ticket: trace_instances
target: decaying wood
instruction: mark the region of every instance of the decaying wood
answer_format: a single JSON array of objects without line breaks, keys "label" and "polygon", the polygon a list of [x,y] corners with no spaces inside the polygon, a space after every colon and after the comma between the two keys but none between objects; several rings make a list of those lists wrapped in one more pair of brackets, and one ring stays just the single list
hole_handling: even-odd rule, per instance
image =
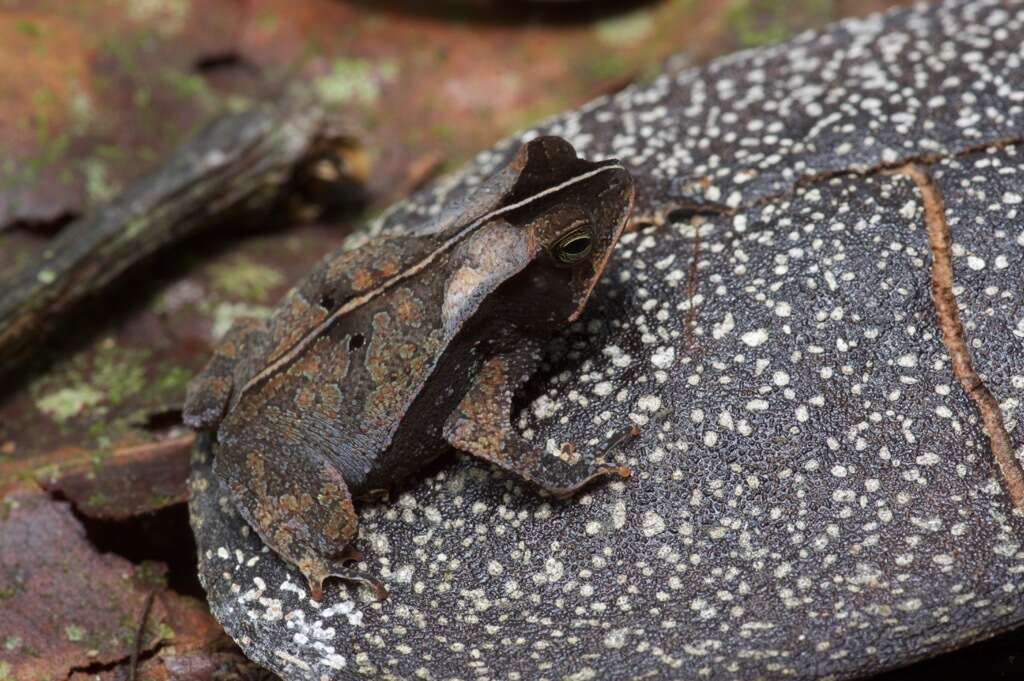
[{"label": "decaying wood", "polygon": [[[351,140],[334,127],[323,109],[312,101],[294,99],[279,105],[262,106],[218,118],[173,154],[165,164],[139,180],[112,201],[66,227],[41,254],[6,282],[0,282],[0,372],[12,367],[32,341],[40,337],[66,312],[84,299],[103,289],[122,273],[170,243],[240,215],[269,210],[280,203],[297,184],[314,180],[321,194],[324,184],[351,185],[353,181],[341,159]],[[333,162],[330,173],[323,172]]]}]

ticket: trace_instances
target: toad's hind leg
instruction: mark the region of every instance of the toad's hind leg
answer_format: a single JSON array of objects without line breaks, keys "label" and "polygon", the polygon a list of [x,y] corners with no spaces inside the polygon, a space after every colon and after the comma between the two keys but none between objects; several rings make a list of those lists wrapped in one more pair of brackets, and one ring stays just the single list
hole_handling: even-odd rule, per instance
[{"label": "toad's hind leg", "polygon": [[533,362],[526,353],[515,355],[503,355],[491,359],[478,374],[471,388],[454,412],[447,420],[444,431],[445,438],[455,447],[501,467],[561,498],[569,497],[594,480],[606,476],[628,477],[631,473],[625,466],[599,465],[580,459],[573,464],[556,457],[545,455],[513,429],[511,423],[511,407],[515,387],[524,381]]},{"label": "toad's hind leg", "polygon": [[266,333],[265,323],[261,320],[250,318],[242,318],[237,321],[214,349],[212,356],[202,371],[188,386],[183,413],[183,421],[192,428],[207,428],[217,424],[225,413],[234,388],[234,377],[239,363],[251,349]]},{"label": "toad's hind leg", "polygon": [[223,446],[214,460],[215,473],[227,482],[238,510],[269,547],[299,569],[307,581],[312,598],[317,601],[322,600],[324,580],[331,577],[364,584],[372,588],[379,599],[387,598],[387,591],[379,581],[347,564],[362,557],[351,545],[357,533],[357,515],[347,486],[339,471],[321,455],[307,450],[300,455],[289,455],[286,448],[269,457],[259,453],[235,454],[240,448]]}]

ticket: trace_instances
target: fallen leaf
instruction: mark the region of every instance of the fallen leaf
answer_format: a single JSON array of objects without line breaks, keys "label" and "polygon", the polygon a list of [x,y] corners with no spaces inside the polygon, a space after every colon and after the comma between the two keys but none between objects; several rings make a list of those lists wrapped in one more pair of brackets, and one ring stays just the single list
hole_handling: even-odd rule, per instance
[{"label": "fallen leaf", "polygon": [[[135,565],[113,554],[98,554],[87,540],[83,526],[74,518],[69,504],[55,501],[39,492],[18,492],[0,499],[0,667],[11,679],[43,679],[65,677],[74,670],[115,663],[130,657],[147,593],[158,586],[143,582]],[[148,652],[170,637],[167,610],[161,600],[152,609],[140,648]]]},{"label": "fallen leaf", "polygon": [[121,520],[151,512],[188,499],[187,482],[191,450],[194,437],[190,432],[176,437],[117,450],[110,456],[98,462],[85,457],[70,460],[74,462],[40,474],[37,480],[43,488],[71,502],[79,512],[91,518],[109,520]]}]

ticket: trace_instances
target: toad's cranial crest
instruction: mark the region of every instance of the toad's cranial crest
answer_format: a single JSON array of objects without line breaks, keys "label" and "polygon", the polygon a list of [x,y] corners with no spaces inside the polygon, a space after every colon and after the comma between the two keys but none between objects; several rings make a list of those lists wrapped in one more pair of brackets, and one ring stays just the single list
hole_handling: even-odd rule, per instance
[{"label": "toad's cranial crest", "polygon": [[617,160],[595,162],[579,159],[571,145],[559,137],[540,137],[525,144],[509,164],[476,189],[465,204],[437,230],[375,240],[327,260],[287,295],[268,321],[237,324],[226,337],[201,375],[190,386],[184,412],[188,425],[217,430],[216,472],[227,484],[238,510],[267,544],[304,574],[314,598],[319,599],[328,576],[369,584],[382,596],[382,584],[352,565],[358,522],[353,500],[391,486],[419,471],[449,445],[492,463],[562,498],[600,477],[630,475],[627,468],[580,457],[572,464],[538,450],[511,428],[512,394],[536,368],[546,338],[580,316],[630,216],[634,193],[632,177]]}]

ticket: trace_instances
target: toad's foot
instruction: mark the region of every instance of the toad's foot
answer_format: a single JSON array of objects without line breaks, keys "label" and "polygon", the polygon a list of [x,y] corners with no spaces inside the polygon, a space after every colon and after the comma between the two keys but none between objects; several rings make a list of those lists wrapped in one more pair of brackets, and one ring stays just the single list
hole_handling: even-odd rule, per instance
[{"label": "toad's foot", "polygon": [[334,562],[312,559],[308,561],[301,561],[297,566],[302,573],[306,576],[311,598],[318,602],[322,601],[324,591],[323,586],[325,580],[332,577],[370,587],[374,592],[377,600],[382,601],[388,598],[388,591],[382,582],[357,569],[345,565],[343,561]]},{"label": "toad's foot", "polygon": [[595,464],[580,458],[572,464],[558,457],[542,455],[533,444],[522,438],[511,426],[511,406],[514,387],[527,372],[522,368],[518,357],[506,355],[492,358],[478,374],[472,387],[445,425],[444,436],[455,447],[494,464],[538,486],[559,498],[570,497],[597,479],[607,476],[630,477],[631,471],[624,466]]}]

